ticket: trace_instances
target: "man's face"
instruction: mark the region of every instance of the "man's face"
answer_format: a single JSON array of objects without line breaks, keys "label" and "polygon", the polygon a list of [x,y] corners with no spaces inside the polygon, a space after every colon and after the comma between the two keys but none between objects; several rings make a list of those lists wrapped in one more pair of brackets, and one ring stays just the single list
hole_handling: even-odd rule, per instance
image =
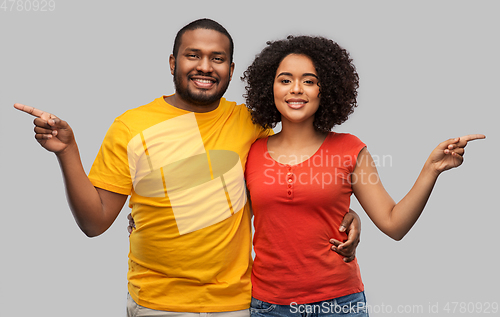
[{"label": "man's face", "polygon": [[182,35],[181,42],[177,56],[170,55],[170,66],[174,79],[176,94],[187,106],[191,105],[213,109],[217,107],[220,99],[224,94],[228,87],[234,68],[234,63],[230,63],[229,58],[230,43],[228,38],[221,33],[214,30],[201,29],[187,31]]}]

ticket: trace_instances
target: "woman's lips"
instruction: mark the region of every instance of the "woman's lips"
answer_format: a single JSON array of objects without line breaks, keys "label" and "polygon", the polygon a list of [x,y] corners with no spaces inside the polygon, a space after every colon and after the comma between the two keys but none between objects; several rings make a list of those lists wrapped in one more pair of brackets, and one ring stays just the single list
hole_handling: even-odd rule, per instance
[{"label": "woman's lips", "polygon": [[307,102],[308,101],[302,100],[288,100],[286,101],[289,107],[293,109],[299,109],[303,107],[304,107]]}]

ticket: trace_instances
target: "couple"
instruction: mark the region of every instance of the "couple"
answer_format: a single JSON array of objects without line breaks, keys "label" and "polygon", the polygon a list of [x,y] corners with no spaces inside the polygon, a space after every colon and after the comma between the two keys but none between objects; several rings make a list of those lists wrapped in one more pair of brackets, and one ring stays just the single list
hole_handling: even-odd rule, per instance
[{"label": "couple", "polygon": [[[35,115],[35,136],[43,147],[56,154],[63,172],[69,205],[80,228],[89,236],[96,236],[107,230],[117,216],[129,195],[136,228],[130,236],[128,315],[133,316],[169,316],[182,313],[219,312],[224,315],[247,316],[250,302],[250,277],[253,284],[252,314],[292,314],[291,304],[333,303],[342,307],[355,307],[365,302],[357,261],[343,262],[343,256],[331,251],[331,243],[346,240],[346,234],[337,231],[343,216],[348,212],[350,194],[354,193],[369,216],[382,231],[396,239],[401,239],[417,220],[439,174],[443,171],[461,165],[466,142],[485,136],[475,135],[444,141],[432,152],[413,188],[401,202],[396,205],[379,182],[371,183],[363,177],[377,173],[370,155],[361,141],[352,135],[329,132],[333,127],[345,121],[356,104],[357,75],[347,52],[330,40],[310,37],[295,37],[270,43],[245,72],[247,108],[222,99],[235,67],[232,61],[233,44],[230,36],[224,28],[212,20],[204,19],[192,22],[178,32],[169,62],[177,91],[173,95],[161,97],[146,105],[126,112],[115,120],[108,131],[88,177],[84,172],[72,130],[68,124],[53,115],[31,107],[15,104],[15,108]],[[245,189],[244,173],[255,218],[255,265],[251,267],[251,215]],[[303,174],[319,172],[334,178],[328,184],[310,181]],[[333,165],[312,165],[317,156],[345,158]],[[282,131],[272,137],[270,128],[282,121]],[[353,312],[364,317],[366,311]]]}]

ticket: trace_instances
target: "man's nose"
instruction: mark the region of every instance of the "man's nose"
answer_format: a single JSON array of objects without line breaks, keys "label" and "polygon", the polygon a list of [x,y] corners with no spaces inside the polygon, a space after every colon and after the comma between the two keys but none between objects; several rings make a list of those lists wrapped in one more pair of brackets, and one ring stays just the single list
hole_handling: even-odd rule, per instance
[{"label": "man's nose", "polygon": [[210,59],[207,57],[205,57],[200,59],[198,64],[197,66],[197,70],[204,73],[210,73],[214,70],[213,69]]}]

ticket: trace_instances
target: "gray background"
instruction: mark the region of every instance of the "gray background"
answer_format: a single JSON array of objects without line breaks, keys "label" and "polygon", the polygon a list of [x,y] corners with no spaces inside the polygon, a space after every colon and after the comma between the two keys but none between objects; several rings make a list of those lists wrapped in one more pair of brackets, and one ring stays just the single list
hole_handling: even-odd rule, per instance
[{"label": "gray background", "polygon": [[[243,86],[239,77],[268,40],[282,38],[290,34],[322,35],[333,39],[350,51],[360,76],[359,106],[348,122],[335,130],[355,134],[365,142],[374,156],[392,158],[379,164],[379,172],[386,188],[397,202],[411,187],[430,151],[441,141],[471,133],[486,133],[487,140],[476,141],[468,146],[464,165],[441,176],[420,220],[400,243],[385,236],[373,225],[353,198],[353,208],[359,212],[363,222],[362,241],[358,249],[358,258],[373,316],[400,315],[429,316],[429,305],[444,315],[447,302],[453,312],[453,302],[480,305],[486,310],[488,303],[499,302],[498,293],[500,261],[498,255],[498,168],[494,165],[499,156],[497,115],[500,62],[498,6],[495,1],[217,1],[57,1],[54,12],[8,11],[0,10],[1,49],[0,53],[1,169],[2,189],[0,285],[1,316],[121,316],[125,314],[128,241],[126,207],[110,229],[100,237],[88,239],[78,228],[67,206],[61,175],[54,155],[43,150],[33,138],[32,118],[11,108],[16,101],[51,112],[68,121],[74,129],[85,169],[89,170],[107,129],[115,117],[127,110],[147,103],[164,94],[173,93],[173,86],[168,64],[175,33],[188,22],[201,17],[209,17],[223,24],[233,36],[235,43],[235,76],[225,97],[242,103]],[[454,315],[462,315],[457,306]],[[407,313],[396,313],[402,307]]]}]

